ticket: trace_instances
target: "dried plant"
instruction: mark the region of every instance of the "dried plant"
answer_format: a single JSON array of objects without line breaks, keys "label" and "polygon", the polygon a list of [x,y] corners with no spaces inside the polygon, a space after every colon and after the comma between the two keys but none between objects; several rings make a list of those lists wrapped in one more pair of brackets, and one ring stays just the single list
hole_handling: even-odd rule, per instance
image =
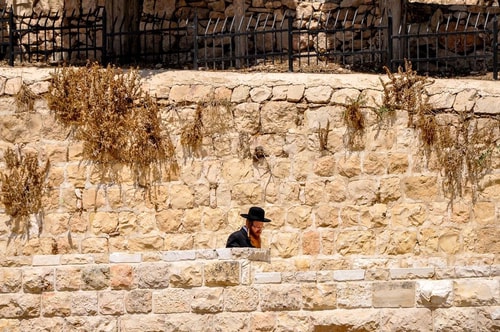
[{"label": "dried plant", "polygon": [[197,155],[201,149],[202,143],[204,137],[211,137],[225,133],[232,125],[232,106],[230,102],[226,100],[219,100],[213,99],[208,101],[202,101],[197,103],[193,120],[185,124],[181,133],[181,144],[188,155]]},{"label": "dried plant", "polygon": [[162,168],[166,167],[168,174],[178,171],[174,153],[174,147],[168,135],[161,134],[159,107],[153,98],[140,88],[140,77],[137,70],[131,69],[125,73],[121,69],[110,66],[103,68],[98,65],[89,63],[85,68],[62,68],[53,75],[52,82],[47,99],[50,108],[54,113],[56,120],[71,129],[75,139],[83,141],[83,158],[96,164],[104,176],[111,175],[113,180],[120,181],[111,171],[114,164],[127,164],[134,172],[136,183],[146,187],[159,180]]},{"label": "dried plant", "polygon": [[343,119],[347,129],[346,132],[346,144],[348,148],[352,150],[356,150],[363,149],[364,145],[362,141],[363,134],[365,129],[365,117],[361,109],[365,102],[360,94],[356,100],[349,98],[347,99],[349,103],[347,104],[343,114]]},{"label": "dried plant", "polygon": [[[385,68],[390,80],[387,84],[382,82],[384,90],[383,104],[381,108],[389,112],[400,110],[408,112],[408,126],[418,130],[420,142],[425,155],[429,157],[431,153],[435,153],[443,176],[442,184],[444,192],[450,197],[450,204],[453,205],[454,198],[463,195],[467,184],[471,189],[472,199],[476,200],[478,182],[488,171],[491,166],[491,159],[494,150],[499,148],[500,135],[499,134],[500,122],[498,118],[483,119],[472,111],[459,112],[454,120],[438,123],[435,111],[425,98],[425,86],[433,82],[413,71],[409,61],[405,61],[405,71],[398,67],[398,73],[394,74]],[[479,125],[481,120],[483,125]]]},{"label": "dried plant", "polygon": [[325,128],[321,128],[321,124],[319,125],[318,132],[319,144],[319,148],[320,152],[328,151],[328,137],[331,130],[330,127],[330,122],[328,119]]},{"label": "dried plant", "polygon": [[15,150],[8,148],[5,153],[4,157],[6,165],[6,173],[0,173],[2,183],[1,190],[1,199],[7,214],[11,217],[10,226],[12,233],[29,236],[30,220],[30,216],[40,217],[43,211],[42,198],[47,189],[45,182],[49,169],[50,163],[48,159],[43,166],[40,166],[37,153],[31,152],[22,155],[21,148]]},{"label": "dried plant", "polygon": [[383,98],[383,108],[390,112],[398,110],[406,110],[409,114],[411,118],[416,106],[421,105],[423,93],[426,86],[432,83],[432,81],[426,77],[418,75],[416,71],[412,70],[412,66],[410,61],[405,60],[405,66],[404,70],[399,66],[397,74],[392,73],[387,67],[384,67],[390,81],[385,83],[381,78],[384,93]]},{"label": "dried plant", "polygon": [[20,90],[18,92],[15,96],[15,100],[17,111],[18,112],[33,112],[34,110],[34,104],[37,97],[37,96],[24,82],[21,86]]}]

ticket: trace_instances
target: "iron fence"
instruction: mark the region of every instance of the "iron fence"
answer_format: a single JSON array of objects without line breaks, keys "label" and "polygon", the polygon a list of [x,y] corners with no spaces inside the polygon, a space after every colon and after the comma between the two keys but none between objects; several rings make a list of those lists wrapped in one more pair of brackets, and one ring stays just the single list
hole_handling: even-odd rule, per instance
[{"label": "iron fence", "polygon": [[279,65],[289,71],[298,71],[311,64],[319,67],[331,64],[338,64],[362,71],[381,71],[385,65],[393,71],[407,60],[412,62],[413,68],[422,73],[458,76],[475,72],[492,71],[494,79],[498,79],[498,27],[497,16],[488,13],[460,18],[450,15],[445,23],[432,26],[428,24],[411,24],[400,27],[398,33],[393,33],[392,16],[386,14],[376,17],[373,11],[346,10],[329,12],[298,18],[293,15],[256,14],[236,19],[232,17],[203,20],[195,16],[191,19],[173,21],[169,16],[141,14],[140,17],[108,20],[105,9],[100,7],[87,13],[56,13],[17,15],[10,9],[0,10],[0,58],[6,59],[10,65],[20,62],[39,62],[53,64],[79,64],[89,60],[120,65],[130,64],[193,69],[205,68],[214,69],[244,68],[264,64]]}]

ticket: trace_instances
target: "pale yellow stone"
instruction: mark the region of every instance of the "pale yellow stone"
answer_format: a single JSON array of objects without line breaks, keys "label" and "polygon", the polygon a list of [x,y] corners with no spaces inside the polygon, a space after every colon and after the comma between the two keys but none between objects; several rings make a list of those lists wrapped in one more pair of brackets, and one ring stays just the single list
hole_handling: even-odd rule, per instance
[{"label": "pale yellow stone", "polygon": [[271,251],[272,255],[275,255],[283,258],[287,258],[292,257],[298,254],[299,250],[299,234],[286,232],[288,233],[281,233],[273,234],[271,242]]},{"label": "pale yellow stone", "polygon": [[337,248],[337,252],[343,255],[358,254],[365,254],[370,255],[374,254],[375,250],[375,238],[374,234],[370,231],[343,231],[338,233],[336,246]]},{"label": "pale yellow stone", "polygon": [[303,285],[301,288],[302,295],[304,308],[308,310],[322,310],[335,309],[337,302],[337,287],[333,284],[314,284],[312,285]]},{"label": "pale yellow stone", "polygon": [[325,156],[316,160],[314,167],[314,173],[319,176],[326,177],[330,177],[334,175],[335,169],[335,160],[333,156]]},{"label": "pale yellow stone", "polygon": [[361,174],[361,160],[359,156],[355,154],[351,155],[339,158],[337,162],[338,173],[343,176],[350,178],[358,175]]},{"label": "pale yellow stone", "polygon": [[97,235],[100,234],[107,234],[112,233],[116,231],[119,224],[118,217],[118,213],[106,212],[94,212],[90,214],[90,222],[93,233]]},{"label": "pale yellow stone", "polygon": [[294,228],[302,229],[306,229],[312,225],[311,208],[306,206],[296,206],[298,207],[293,207],[288,210],[287,215],[287,225],[288,225]]},{"label": "pale yellow stone", "polygon": [[360,211],[358,207],[356,206],[346,206],[341,210],[340,214],[341,222],[340,226],[343,228],[348,228],[352,226],[358,226],[359,224],[359,219]]},{"label": "pale yellow stone", "polygon": [[427,211],[425,205],[421,204],[414,204],[404,203],[396,205],[391,209],[392,221],[394,226],[406,228],[410,226],[420,226],[426,221],[427,217]]},{"label": "pale yellow stone", "polygon": [[326,205],[318,205],[314,213],[314,218],[316,227],[331,227],[333,228],[339,226],[339,208]]},{"label": "pale yellow stone", "polygon": [[234,185],[232,193],[232,199],[242,205],[249,204],[260,204],[263,198],[263,189],[260,184],[256,183],[240,183],[235,185]]}]

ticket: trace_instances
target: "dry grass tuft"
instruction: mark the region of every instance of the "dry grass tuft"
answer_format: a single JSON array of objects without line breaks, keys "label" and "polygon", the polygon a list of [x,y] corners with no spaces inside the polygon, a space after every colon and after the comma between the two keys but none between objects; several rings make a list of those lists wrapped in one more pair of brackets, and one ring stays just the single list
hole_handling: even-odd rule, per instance
[{"label": "dry grass tuft", "polygon": [[221,100],[211,99],[213,100],[203,101],[197,103],[194,117],[192,121],[186,123],[182,129],[180,142],[186,152],[187,155],[199,155],[204,137],[212,137],[226,133],[232,126],[233,121],[232,110],[232,106],[230,102],[226,100]]},{"label": "dry grass tuft", "polygon": [[175,150],[169,136],[163,134],[160,125],[160,113],[158,105],[150,95],[141,89],[139,73],[134,69],[124,72],[118,68],[110,66],[103,68],[96,64],[89,64],[84,68],[62,68],[54,75],[47,99],[50,108],[53,112],[57,121],[70,128],[75,139],[83,141],[83,158],[96,164],[102,173],[104,179],[109,173],[115,181],[120,181],[111,173],[114,164],[126,164],[133,170],[136,184],[147,187],[161,179],[161,169],[165,166],[170,175],[178,170],[175,158]]},{"label": "dry grass tuft", "polygon": [[42,212],[43,208],[42,203],[42,198],[46,190],[45,180],[48,173],[50,164],[48,159],[43,166],[39,165],[38,155],[34,152],[30,152],[23,155],[19,148],[17,151],[9,148],[5,153],[4,157],[6,165],[6,173],[0,173],[2,183],[1,190],[1,198],[2,202],[5,207],[5,212],[11,217],[10,226],[12,233],[25,236],[29,236],[30,219],[32,215],[39,216]]},{"label": "dry grass tuft", "polygon": [[24,82],[21,86],[20,90],[18,92],[15,96],[15,100],[17,111],[18,112],[34,112],[34,105],[36,98],[37,100],[37,96]]},{"label": "dry grass tuft", "polygon": [[347,128],[346,135],[346,146],[351,150],[362,150],[364,147],[363,136],[365,128],[365,117],[362,111],[362,107],[365,103],[360,94],[356,100],[349,98],[348,99],[349,104],[346,107],[343,114],[343,119],[345,124]]}]

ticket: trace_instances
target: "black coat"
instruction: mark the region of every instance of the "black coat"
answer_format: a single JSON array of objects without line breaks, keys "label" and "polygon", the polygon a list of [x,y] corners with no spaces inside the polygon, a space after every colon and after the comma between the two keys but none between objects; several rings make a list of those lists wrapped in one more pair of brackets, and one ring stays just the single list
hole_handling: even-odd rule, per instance
[{"label": "black coat", "polygon": [[229,236],[226,244],[226,248],[241,247],[253,247],[251,243],[245,227],[243,227],[239,230],[234,232]]}]

